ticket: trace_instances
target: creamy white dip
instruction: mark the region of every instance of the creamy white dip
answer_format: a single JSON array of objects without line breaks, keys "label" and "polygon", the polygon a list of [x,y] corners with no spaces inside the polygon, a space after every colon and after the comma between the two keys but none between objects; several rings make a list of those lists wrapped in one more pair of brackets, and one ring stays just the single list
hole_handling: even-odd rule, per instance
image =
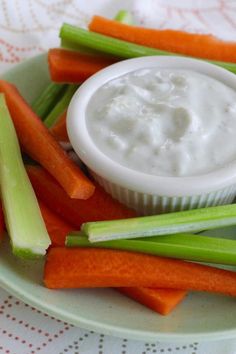
[{"label": "creamy white dip", "polygon": [[236,159],[236,92],[221,82],[202,74],[193,71],[173,69],[169,70],[165,69],[152,68],[139,70],[124,75],[110,81],[98,89],[90,100],[86,114],[88,132],[96,145],[105,155],[126,167],[153,175],[166,176],[189,176],[205,174],[226,165]]}]

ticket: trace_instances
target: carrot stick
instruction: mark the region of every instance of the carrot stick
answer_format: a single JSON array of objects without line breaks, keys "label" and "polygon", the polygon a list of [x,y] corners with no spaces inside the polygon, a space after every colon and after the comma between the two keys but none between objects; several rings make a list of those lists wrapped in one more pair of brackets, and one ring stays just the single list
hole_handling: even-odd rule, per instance
[{"label": "carrot stick", "polygon": [[66,119],[67,111],[65,111],[59,118],[55,125],[53,125],[50,129],[51,132],[57,141],[61,141],[68,142],[69,140],[67,132],[66,123]]},{"label": "carrot stick", "polygon": [[41,201],[39,201],[39,204],[41,212],[43,218],[49,235],[52,243],[51,246],[64,246],[65,244],[65,239],[68,234],[69,233],[73,230],[73,226],[66,222],[51,210]]},{"label": "carrot stick", "polygon": [[230,62],[236,62],[236,42],[226,41],[221,40],[211,35],[203,34],[189,33],[177,30],[159,30],[127,25],[122,23],[99,16],[94,16],[89,25],[90,31],[96,32],[108,36],[153,48],[191,56],[195,57]]},{"label": "carrot stick", "polygon": [[38,166],[28,166],[27,169],[28,174],[37,197],[41,200],[52,210],[59,215],[64,220],[75,227],[75,229],[79,229],[82,223],[91,220],[95,221],[104,220],[112,220],[133,217],[136,213],[132,210],[124,206],[114,199],[108,194],[94,181],[96,188],[93,196],[85,201],[69,198],[68,196],[56,181],[42,168]]},{"label": "carrot stick", "polygon": [[94,186],[93,184],[68,157],[60,146],[35,113],[34,113],[14,86],[6,81],[0,80],[0,92],[4,92],[7,103],[19,140],[24,151],[35,160],[37,161],[47,169],[51,175],[53,175],[65,190],[71,198],[76,198],[87,199],[94,193]]},{"label": "carrot stick", "polygon": [[[186,291],[181,290],[169,289],[157,289],[147,288],[141,287],[143,288],[118,288],[117,290],[123,294],[150,308],[155,311],[163,315],[169,314],[186,295]],[[65,241],[66,235],[74,228],[64,221],[54,213],[43,203],[39,201],[39,204],[44,221],[52,243],[50,247],[65,246]]]},{"label": "carrot stick", "polygon": [[118,291],[127,296],[146,306],[155,311],[163,315],[167,315],[183,300],[187,293],[185,290],[165,289],[152,288],[142,287],[124,287],[120,288],[117,288]]},{"label": "carrot stick", "polygon": [[90,55],[63,49],[55,48],[48,51],[48,57],[49,69],[52,81],[56,82],[73,83],[80,83],[84,81],[93,74],[109,65],[113,64],[116,61],[113,59],[95,56]]},{"label": "carrot stick", "polygon": [[236,296],[236,272],[221,269],[195,263],[143,254],[115,250],[76,248],[72,249],[62,248],[51,248],[48,253],[45,267],[44,280],[46,287],[51,288],[85,288],[108,287],[140,287],[163,288],[217,292],[229,295]]}]

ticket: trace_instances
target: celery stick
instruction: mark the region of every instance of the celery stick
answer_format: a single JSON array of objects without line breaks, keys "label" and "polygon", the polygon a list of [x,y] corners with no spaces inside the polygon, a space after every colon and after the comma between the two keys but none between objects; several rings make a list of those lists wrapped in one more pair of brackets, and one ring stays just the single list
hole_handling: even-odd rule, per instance
[{"label": "celery stick", "polygon": [[229,265],[236,265],[236,241],[232,240],[202,236],[191,234],[180,234],[161,236],[142,239],[128,240],[130,239],[90,243],[87,237],[81,232],[69,234],[66,239],[66,247],[92,247],[101,248],[118,249],[136,252],[140,252],[155,255],[174,258],[201,262],[205,262]]},{"label": "celery stick", "polygon": [[[129,42],[117,39],[111,37],[88,31],[84,29],[67,24],[63,24],[60,31],[60,36],[63,41],[68,41],[68,43],[73,43],[73,45],[81,45],[107,54],[111,54],[120,58],[131,58],[143,56],[162,55],[178,55],[180,54],[173,53],[139,45]],[[236,73],[236,64],[217,61],[205,60],[214,64],[224,68],[231,72]]]},{"label": "celery stick", "polygon": [[101,52],[99,52],[90,48],[81,45],[70,41],[65,39],[61,39],[60,45],[62,48],[71,50],[75,51],[79,51],[81,53],[96,56],[103,56],[105,55]]},{"label": "celery stick", "polygon": [[89,240],[92,242],[110,240],[129,238],[133,238],[149,236],[172,234],[184,232],[195,232],[207,229],[213,229],[236,224],[236,204],[230,204],[232,205],[227,205],[190,210],[165,214],[141,217],[120,220],[93,222],[89,222],[82,225],[82,231],[89,236]]},{"label": "celery stick", "polygon": [[88,31],[84,29],[67,24],[63,24],[60,31],[60,36],[63,41],[69,41],[66,43],[72,43],[93,49],[122,58],[130,58],[151,55],[165,55],[169,54],[169,53],[155,49],[146,47],[117,39],[96,33]]},{"label": "celery stick", "polygon": [[45,125],[49,128],[55,124],[57,120],[60,116],[67,108],[69,104],[71,99],[78,87],[78,85],[68,85],[63,95],[52,110],[45,119],[44,122]]},{"label": "celery stick", "polygon": [[34,192],[24,167],[16,134],[12,121],[5,102],[4,95],[0,93],[0,187],[3,206],[7,228],[11,241],[14,254],[24,258],[35,258],[44,255],[46,250],[50,244],[50,240],[43,220],[40,211]]},{"label": "celery stick", "polygon": [[116,15],[114,19],[115,20],[122,23],[130,25],[133,25],[134,22],[132,14],[128,11],[124,10],[120,10]]},{"label": "celery stick", "polygon": [[65,89],[66,89],[67,85],[63,84],[58,84],[51,82],[46,88],[38,98],[33,102],[32,107],[33,111],[42,119],[44,119],[50,112]]}]

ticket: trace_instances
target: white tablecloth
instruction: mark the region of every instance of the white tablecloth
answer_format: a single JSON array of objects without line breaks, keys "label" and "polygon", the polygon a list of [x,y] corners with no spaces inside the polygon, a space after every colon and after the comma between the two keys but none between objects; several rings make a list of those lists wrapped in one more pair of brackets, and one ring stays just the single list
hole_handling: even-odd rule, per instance
[{"label": "white tablecloth", "polygon": [[[177,28],[187,31],[206,33],[212,33],[222,38],[236,40],[236,1],[232,0],[127,0],[92,0],[88,1],[80,0],[0,0],[0,74],[27,58],[36,55],[58,45],[58,29],[62,22],[68,22],[85,27],[93,14],[101,14],[112,18],[117,11],[123,8],[131,10],[137,22],[145,26],[163,28]],[[206,343],[195,342],[191,343],[148,343],[124,339],[115,338],[77,328],[52,318],[32,308],[13,297],[4,290],[0,288],[0,353],[17,354],[61,354],[139,354],[162,353],[185,354],[236,354],[236,339]]]}]

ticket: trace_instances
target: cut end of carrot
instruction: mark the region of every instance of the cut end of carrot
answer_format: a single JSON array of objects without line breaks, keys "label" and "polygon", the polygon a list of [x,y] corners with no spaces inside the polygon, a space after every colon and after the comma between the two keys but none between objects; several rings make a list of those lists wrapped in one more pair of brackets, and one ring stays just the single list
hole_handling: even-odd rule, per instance
[{"label": "cut end of carrot", "polygon": [[156,312],[162,315],[167,315],[174,310],[179,303],[186,297],[187,291],[184,290],[166,289],[148,288],[142,287],[125,287],[116,289],[123,294],[146,306]]},{"label": "cut end of carrot", "polygon": [[[81,188],[77,188],[77,186],[72,187],[69,193],[68,193],[71,198],[74,199],[79,199],[86,200],[90,198],[94,194],[95,190],[95,185],[88,179],[89,180],[85,182],[84,180],[83,185],[83,187]],[[81,173],[82,175],[82,172]]]}]

